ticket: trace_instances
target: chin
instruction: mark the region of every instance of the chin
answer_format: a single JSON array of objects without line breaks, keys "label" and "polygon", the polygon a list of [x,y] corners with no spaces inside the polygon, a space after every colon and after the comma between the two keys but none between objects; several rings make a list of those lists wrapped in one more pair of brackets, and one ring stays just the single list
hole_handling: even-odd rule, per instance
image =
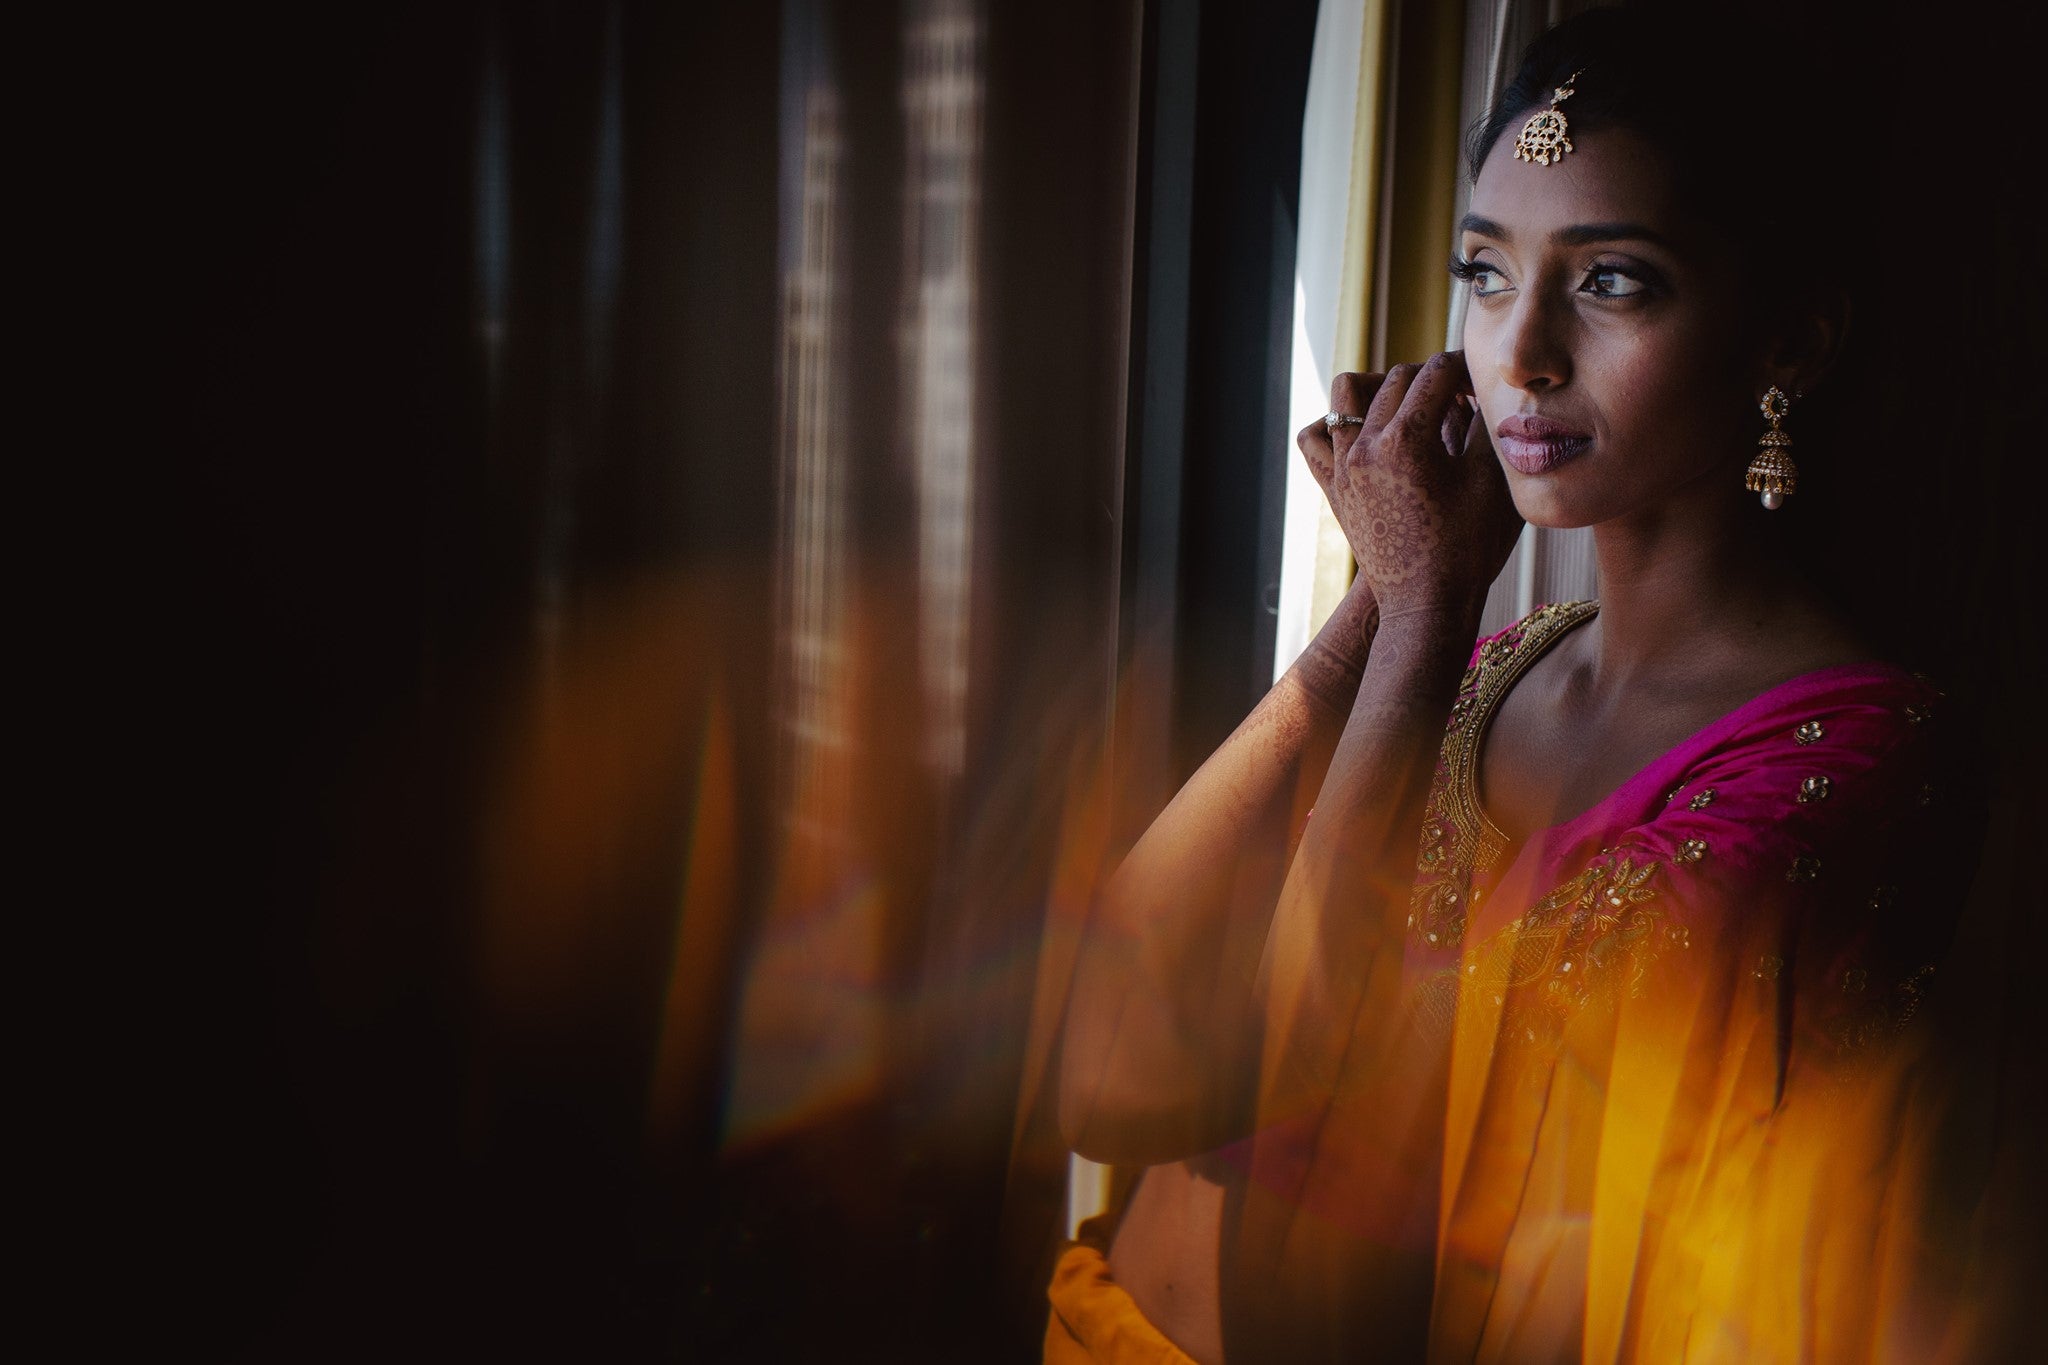
[{"label": "chin", "polygon": [[1597,524],[1606,518],[1606,513],[1573,496],[1554,476],[1520,476],[1509,470],[1510,493],[1518,513],[1530,526],[1553,530],[1579,529]]}]

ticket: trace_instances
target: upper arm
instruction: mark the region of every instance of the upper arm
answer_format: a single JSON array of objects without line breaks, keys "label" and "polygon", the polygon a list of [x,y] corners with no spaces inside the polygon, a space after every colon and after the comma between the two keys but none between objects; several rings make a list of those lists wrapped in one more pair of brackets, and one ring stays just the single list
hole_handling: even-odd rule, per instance
[{"label": "upper arm", "polygon": [[1953,749],[1931,720],[1930,691],[1882,703],[1862,700],[1815,707],[1802,719],[1722,749],[1689,768],[1650,817],[1616,835],[1584,868],[1543,897],[1522,921],[1521,942],[1551,944],[1546,969],[1561,982],[1545,992],[1570,1002],[1611,988],[1635,997],[1656,990],[1704,1009],[1736,1009],[1745,995],[1777,1013],[1777,1085],[1804,1060],[1825,1066],[1876,1041],[1912,1016],[1948,941],[1974,852]]}]

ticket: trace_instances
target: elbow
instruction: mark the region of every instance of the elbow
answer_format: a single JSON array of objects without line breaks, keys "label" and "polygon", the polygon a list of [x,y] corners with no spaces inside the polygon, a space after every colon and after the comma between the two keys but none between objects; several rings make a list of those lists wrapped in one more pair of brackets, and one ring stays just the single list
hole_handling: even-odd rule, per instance
[{"label": "elbow", "polygon": [[1184,1160],[1215,1148],[1239,1136],[1208,1092],[1193,1086],[1162,1084],[1158,1074],[1143,1082],[1108,1067],[1078,1067],[1062,1066],[1057,1106],[1059,1131],[1066,1148],[1085,1158],[1106,1165],[1153,1166]]},{"label": "elbow", "polygon": [[1058,1097],[1058,1126],[1063,1144],[1068,1150],[1092,1161],[1109,1165],[1154,1165],[1134,1151],[1130,1142],[1116,1140],[1121,1136],[1127,1139],[1133,1128],[1131,1115],[1103,1102],[1099,1086],[1080,1083],[1071,1066],[1063,1070]]}]

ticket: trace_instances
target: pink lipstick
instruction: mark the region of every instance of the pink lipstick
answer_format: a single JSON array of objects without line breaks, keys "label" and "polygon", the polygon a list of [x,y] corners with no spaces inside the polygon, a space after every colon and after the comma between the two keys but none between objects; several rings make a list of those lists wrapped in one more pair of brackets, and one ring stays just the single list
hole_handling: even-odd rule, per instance
[{"label": "pink lipstick", "polygon": [[1550,472],[1590,447],[1592,437],[1552,420],[1535,416],[1511,415],[1501,423],[1496,433],[1495,444],[1502,457],[1511,467],[1524,474],[1533,475]]}]

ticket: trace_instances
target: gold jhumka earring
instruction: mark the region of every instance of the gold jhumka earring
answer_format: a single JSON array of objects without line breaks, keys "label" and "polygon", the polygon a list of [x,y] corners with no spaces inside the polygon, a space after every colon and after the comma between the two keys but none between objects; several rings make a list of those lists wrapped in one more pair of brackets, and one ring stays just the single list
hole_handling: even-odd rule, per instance
[{"label": "gold jhumka earring", "polygon": [[1768,388],[1759,406],[1770,427],[1760,438],[1758,451],[1745,472],[1744,487],[1750,491],[1761,493],[1761,504],[1767,509],[1777,509],[1783,505],[1784,498],[1796,492],[1798,469],[1789,452],[1793,439],[1781,429],[1781,422],[1789,411],[1793,399],[1774,385]]},{"label": "gold jhumka earring", "polygon": [[1525,124],[1516,141],[1513,154],[1518,159],[1540,165],[1551,165],[1575,149],[1568,136],[1568,121],[1558,106],[1575,93],[1574,83],[1583,72],[1576,71],[1559,87],[1555,88],[1552,100],[1548,108],[1533,115]]}]

